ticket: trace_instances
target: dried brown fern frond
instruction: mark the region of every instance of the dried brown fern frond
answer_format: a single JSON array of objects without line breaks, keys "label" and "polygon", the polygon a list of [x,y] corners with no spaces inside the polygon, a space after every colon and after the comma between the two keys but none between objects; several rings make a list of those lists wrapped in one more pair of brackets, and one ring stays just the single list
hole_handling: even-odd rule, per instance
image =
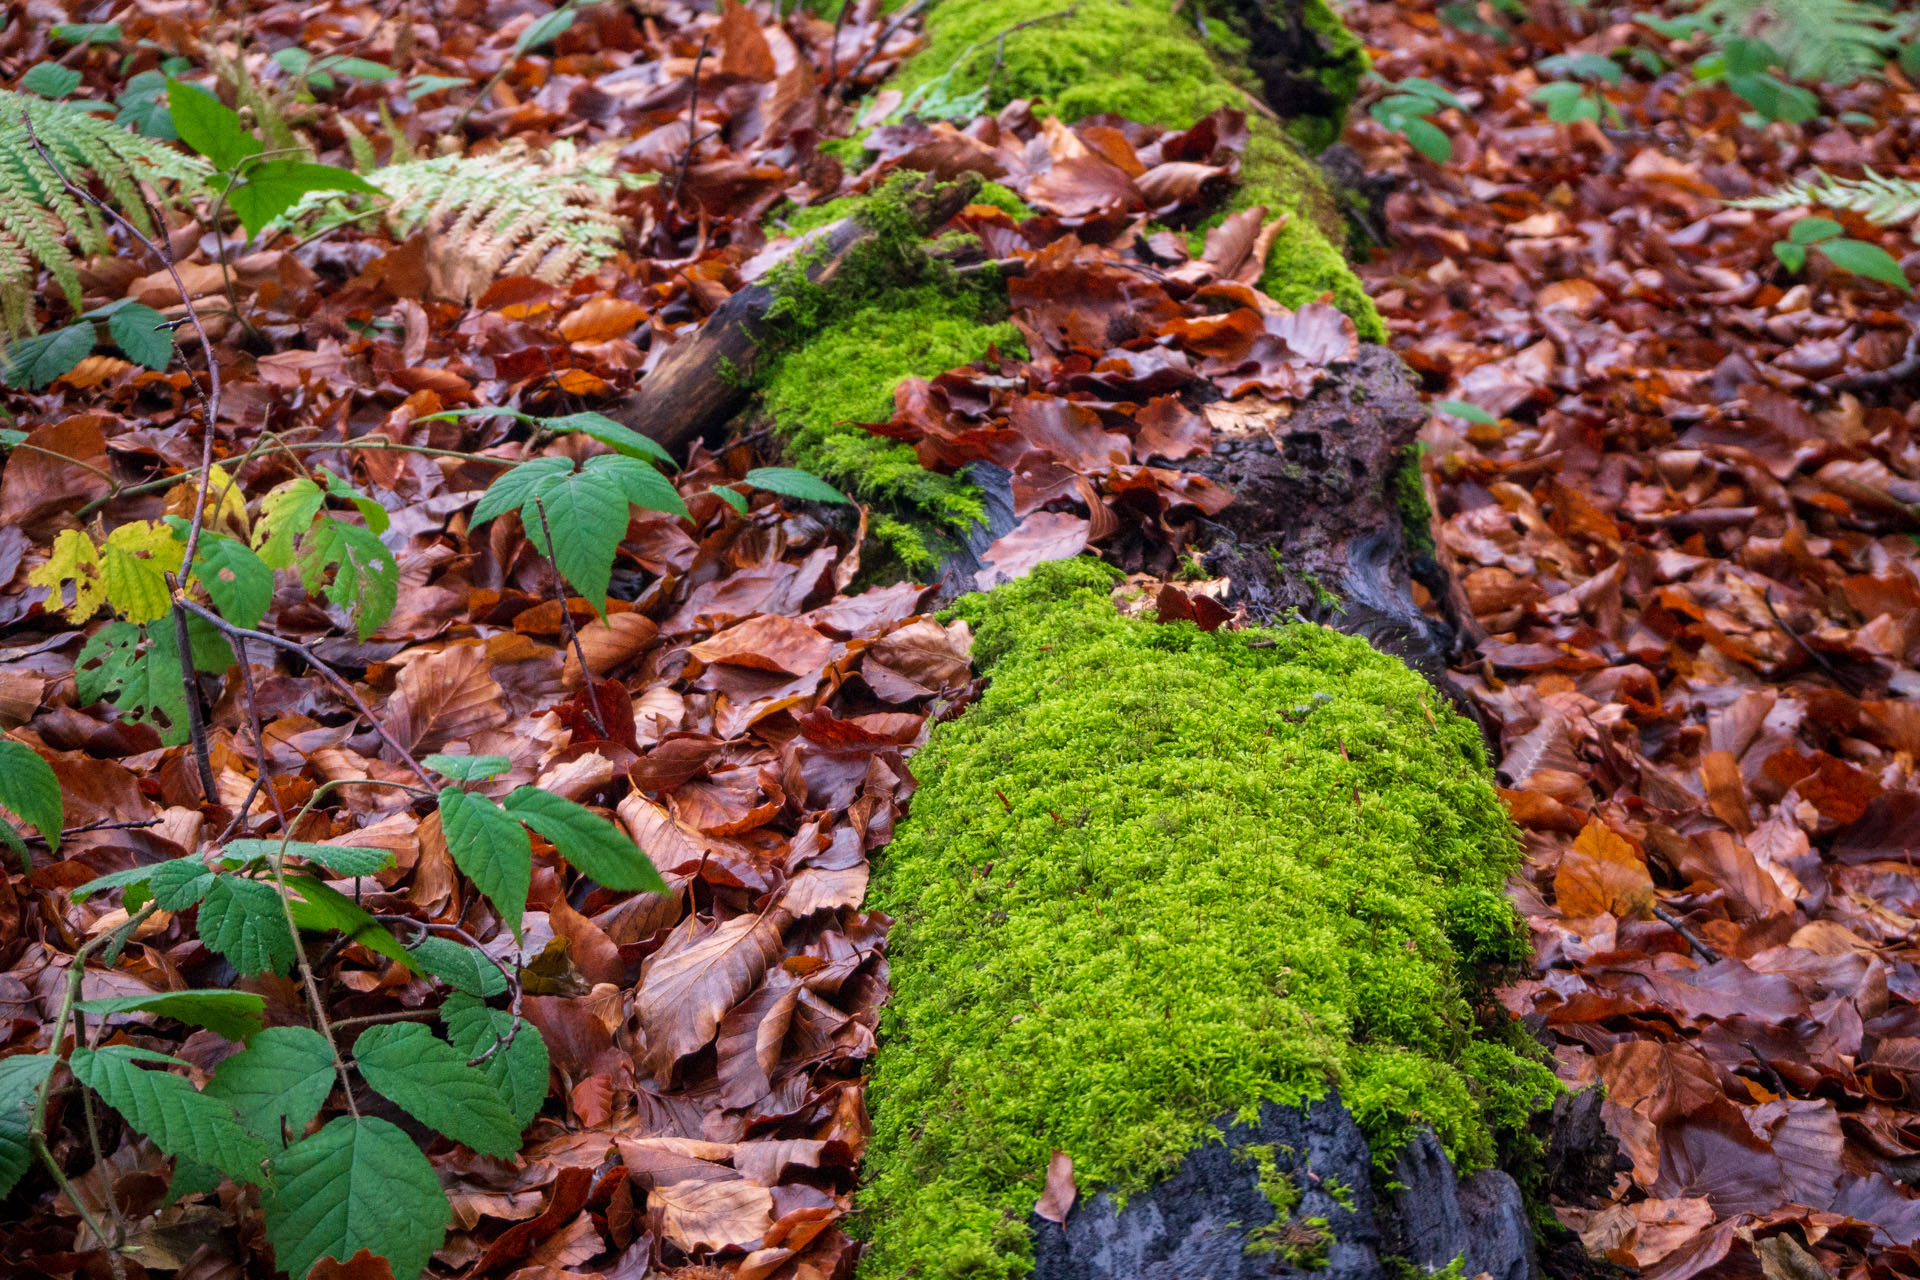
[{"label": "dried brown fern frond", "polygon": [[[630,227],[610,209],[621,189],[649,180],[613,173],[616,147],[604,146],[582,151],[563,141],[541,152],[516,143],[481,155],[452,155],[377,168],[365,176],[390,199],[385,213],[392,234],[404,237],[426,229],[432,240],[430,262],[445,293],[472,298],[500,275],[525,275],[558,285],[591,271],[616,255]],[[287,216],[315,229],[354,217],[357,210],[344,199],[311,197]]]}]

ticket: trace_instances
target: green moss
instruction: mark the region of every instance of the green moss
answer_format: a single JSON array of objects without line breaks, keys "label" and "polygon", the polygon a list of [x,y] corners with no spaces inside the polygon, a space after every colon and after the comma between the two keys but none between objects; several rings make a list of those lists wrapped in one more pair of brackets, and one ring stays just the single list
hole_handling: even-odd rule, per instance
[{"label": "green moss", "polygon": [[1241,1158],[1253,1161],[1256,1167],[1258,1190],[1274,1209],[1277,1221],[1290,1218],[1299,1206],[1301,1191],[1297,1182],[1279,1168],[1278,1157],[1272,1144],[1248,1144],[1240,1149]]},{"label": "green moss", "polygon": [[[1232,47],[1216,55],[1169,0],[1082,0],[1070,18],[1041,22],[1009,36],[998,72],[993,70],[1001,33],[1016,24],[1060,12],[1053,0],[945,0],[928,14],[929,47],[911,61],[891,86],[909,92],[951,72],[960,84],[980,83],[993,74],[989,105],[995,109],[1016,98],[1028,97],[1066,121],[1106,112],[1147,123],[1183,128],[1221,106],[1248,111],[1246,74],[1232,61]],[[1285,305],[1296,307],[1330,293],[1368,341],[1385,341],[1385,326],[1341,252],[1345,223],[1316,168],[1296,151],[1278,124],[1252,112],[1241,186],[1216,218],[1258,204],[1291,216],[1272,247],[1260,287]],[[1364,52],[1331,11],[1315,0],[1307,19],[1333,53],[1330,64],[1339,103],[1349,101],[1364,69]],[[1223,37],[1230,30],[1218,21],[1209,27]]]},{"label": "green moss", "polygon": [[807,278],[806,271],[823,249],[797,255],[770,272],[767,281],[776,297],[766,316],[777,356],[761,376],[762,407],[771,418],[790,462],[877,506],[868,532],[907,572],[923,572],[936,564],[950,541],[985,515],[978,489],[961,479],[924,470],[911,446],[865,431],[863,424],[883,422],[892,414],[894,389],[907,377],[930,377],[980,358],[992,347],[1024,357],[1025,346],[1016,328],[998,318],[1005,305],[1000,283],[981,274],[963,280],[927,256],[920,228],[904,198],[918,176],[902,172],[868,196],[838,200],[798,212],[789,224],[804,231],[853,215],[876,233],[825,289]]},{"label": "green moss", "polygon": [[1501,1039],[1476,1038],[1468,958],[1454,942],[1462,887],[1497,895],[1519,856],[1475,732],[1401,664],[1356,639],[1314,626],[1215,634],[1121,619],[1108,598],[1115,572],[1089,559],[1041,565],[1030,578],[955,607],[976,629],[975,658],[993,681],[979,706],[936,730],[913,764],[921,786],[893,844],[877,858],[871,904],[897,917],[889,951],[894,985],[870,1093],[875,1123],[862,1216],[873,1243],[862,1273],[873,1278],[1021,1277],[1031,1266],[1025,1223],[1053,1149],[1069,1151],[1083,1188],[1140,1189],[1165,1173],[1229,1111],[1249,1116],[1263,1100],[1297,1104],[1335,1085],[1386,1161],[1418,1126],[1431,1126],[1463,1169],[1489,1164],[1499,1135],[1551,1089],[1551,1074]]},{"label": "green moss", "polygon": [[1404,537],[1409,551],[1416,555],[1432,555],[1435,551],[1432,529],[1434,514],[1426,495],[1420,459],[1425,447],[1417,443],[1409,447],[1402,461],[1389,478],[1389,491],[1397,506],[1402,520]]}]

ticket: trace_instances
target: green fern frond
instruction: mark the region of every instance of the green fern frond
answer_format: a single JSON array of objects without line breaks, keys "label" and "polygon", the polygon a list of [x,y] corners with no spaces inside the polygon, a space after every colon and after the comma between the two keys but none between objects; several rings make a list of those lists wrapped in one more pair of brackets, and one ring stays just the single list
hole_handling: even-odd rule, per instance
[{"label": "green fern frond", "polygon": [[[79,103],[51,101],[27,94],[0,89],[0,329],[13,334],[29,327],[37,268],[47,269],[72,305],[80,306],[80,281],[69,239],[84,254],[109,253],[113,247],[104,221],[95,209],[74,197],[61,180],[61,173],[78,185],[97,179],[116,208],[148,235],[156,232],[147,210],[148,198],[172,208],[186,208],[191,197],[207,192],[208,168],[204,163],[158,141],[139,136]],[[35,137],[60,170],[56,171],[32,144]]]},{"label": "green fern frond", "polygon": [[[386,214],[391,233],[402,238],[426,227],[445,244],[463,246],[459,256],[482,266],[495,275],[526,275],[560,285],[599,267],[618,252],[628,224],[610,211],[619,190],[645,180],[614,173],[616,146],[600,146],[582,152],[564,140],[541,152],[515,144],[481,155],[452,155],[380,167],[365,176],[390,199]],[[344,222],[358,211],[347,198],[316,193],[288,212],[287,220],[317,229]]]},{"label": "green fern frond", "polygon": [[1878,175],[1870,169],[1859,179],[1838,178],[1817,169],[1766,195],[1728,202],[1734,207],[1759,210],[1783,210],[1815,205],[1858,213],[1877,226],[1890,226],[1920,219],[1920,181]]},{"label": "green fern frond", "polygon": [[1697,13],[1721,39],[1746,37],[1763,41],[1785,57],[1789,73],[1797,80],[1844,84],[1878,72],[1898,50],[1890,12],[1865,0],[1705,0]]}]

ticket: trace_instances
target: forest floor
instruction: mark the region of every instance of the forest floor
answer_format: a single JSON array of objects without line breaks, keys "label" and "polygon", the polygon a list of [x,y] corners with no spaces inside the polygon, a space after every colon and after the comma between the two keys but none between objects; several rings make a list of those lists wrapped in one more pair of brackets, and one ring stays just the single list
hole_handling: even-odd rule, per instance
[{"label": "forest floor", "polygon": [[[981,586],[1091,545],[1144,577],[1142,604],[1178,569],[1186,535],[1227,496],[1176,464],[1249,423],[1183,409],[1166,388],[1211,381],[1225,398],[1300,395],[1354,350],[1352,326],[1326,305],[1283,319],[1248,288],[1273,229],[1242,216],[1191,257],[1182,235],[1140,235],[1146,215],[1194,218],[1231,181],[1245,139],[1224,116],[1182,130],[1069,127],[1012,110],[965,133],[907,125],[876,132],[864,175],[794,136],[856,132],[870,92],[918,46],[913,25],[858,7],[839,23],[733,5],[584,8],[551,43],[516,51],[534,16],[486,21],[480,5],[409,24],[352,3],[271,6],[247,16],[248,66],[262,84],[284,85],[283,49],[368,58],[405,79],[341,75],[299,125],[347,164],[350,125],[392,160],[391,131],[430,155],[439,138],[615,143],[620,166],[659,176],[617,198],[631,251],[565,284],[469,279],[460,248],[358,222],[311,241],[248,246],[194,222],[169,241],[206,323],[223,380],[217,451],[250,497],[329,467],[391,515],[395,610],[371,637],[283,576],[270,627],[301,656],[248,647],[255,688],[233,675],[204,681],[214,797],[177,726],[139,723],[76,694],[74,666],[88,633],[26,582],[79,509],[115,524],[192,512],[206,378],[199,347],[159,372],[98,354],[45,388],[5,400],[28,445],[0,476],[0,724],[58,775],[67,834],[0,883],[0,1053],[45,1052],[75,952],[128,915],[110,893],[74,901],[70,891],[102,874],[183,856],[235,835],[282,834],[279,818],[328,782],[408,779],[406,759],[438,751],[502,755],[509,769],[479,789],[499,796],[522,783],[616,813],[671,886],[672,894],[612,893],[578,878],[540,841],[520,944],[457,870],[438,822],[400,793],[344,785],[296,833],[303,839],[386,849],[395,863],[353,890],[401,929],[432,922],[512,969],[519,1005],[551,1053],[553,1091],[517,1162],[479,1155],[419,1130],[450,1195],[453,1223],[435,1259],[446,1274],[747,1277],[844,1275],[855,1247],[843,1229],[868,1129],[861,1071],[887,989],[886,919],[861,908],[869,853],[888,840],[914,785],[906,759],[938,718],[975,696],[966,628],[933,619],[928,588],[860,588],[865,520],[783,500],[742,482],[774,460],[763,434],[716,452],[700,448],[675,475],[688,518],[643,513],[627,528],[605,620],[556,578],[511,520],[472,528],[469,511],[498,468],[434,452],[457,449],[515,462],[541,450],[584,454],[511,418],[434,419],[482,405],[556,416],[605,407],[762,267],[767,212],[869,188],[889,164],[980,167],[982,155],[1040,216],[972,206],[959,222],[1000,257],[1026,257],[1028,284],[1013,292],[1031,357],[910,383],[884,433],[945,468],[1010,449],[1024,522],[981,574]],[[1541,0],[1505,42],[1446,26],[1425,3],[1360,5],[1350,16],[1387,80],[1424,77],[1466,108],[1438,115],[1455,155],[1433,165],[1358,110],[1347,140],[1388,180],[1376,227],[1385,246],[1363,267],[1396,346],[1436,400],[1476,405],[1427,432],[1437,538],[1484,633],[1459,674],[1502,730],[1499,769],[1530,854],[1517,894],[1537,946],[1536,967],[1503,998],[1554,1042],[1569,1083],[1605,1082],[1608,1123],[1631,1162],[1602,1206],[1560,1208],[1589,1252],[1664,1280],[1714,1274],[1912,1276],[1920,1210],[1920,452],[1912,429],[1914,314],[1894,290],[1842,274],[1817,255],[1796,278],[1775,259],[1791,215],[1728,210],[1722,199],[1763,191],[1810,161],[1897,169],[1911,160],[1920,100],[1898,77],[1829,95],[1851,123],[1752,128],[1725,88],[1682,94],[1682,73],[1631,75],[1607,88],[1622,120],[1552,125],[1528,95],[1545,55],[1674,42]],[[109,1113],[91,1136],[70,1091],[60,1092],[53,1151],[90,1210],[127,1231],[128,1258],[200,1280],[260,1273],[266,1248],[242,1188],[168,1203],[155,1149]],[[56,61],[82,75],[77,93],[105,100],[198,38],[238,34],[195,5],[131,7],[114,41],[59,43],[46,22],[0,30],[8,80]],[[223,985],[260,994],[271,1024],[304,1023],[303,992],[292,976],[235,977],[179,915],[146,920],[116,965],[88,970],[87,998]],[[105,1277],[75,1210],[43,1178],[16,1192],[0,1225],[0,1261],[23,1274]],[[315,957],[333,1017],[348,1026],[427,1016],[435,987],[357,943]],[[108,1015],[89,1025],[111,1041],[159,1049],[203,1082],[234,1045],[146,1013]],[[173,281],[132,247],[82,263],[89,306],[129,298],[182,314]],[[1218,623],[1225,611],[1173,589],[1159,610]],[[376,734],[318,662],[350,676],[386,735]],[[1905,236],[1845,217],[1848,234],[1912,250]],[[245,539],[256,507],[213,530]],[[710,491],[727,485],[751,498],[746,514]],[[34,7],[80,22],[97,6]]]},{"label": "forest floor", "polygon": [[[1675,47],[1649,27],[1576,6],[1534,2],[1505,41],[1446,25],[1433,5],[1375,3],[1350,17],[1389,82],[1418,75],[1453,89],[1467,109],[1439,115],[1455,154],[1438,166],[1361,114],[1348,134],[1372,173],[1393,177],[1382,211],[1387,246],[1362,270],[1401,350],[1437,399],[1477,404],[1493,422],[1437,415],[1426,434],[1439,542],[1485,634],[1463,676],[1503,728],[1500,774],[1530,852],[1520,904],[1533,925],[1537,972],[1505,991],[1507,1005],[1551,1031],[1564,1079],[1606,1084],[1608,1123],[1633,1165],[1614,1205],[1562,1214],[1591,1252],[1666,1280],[1709,1274],[1807,1275],[1778,1243],[1759,1256],[1754,1243],[1788,1228],[1831,1275],[1909,1274],[1919,1239],[1920,950],[1920,778],[1920,505],[1913,308],[1901,294],[1814,261],[1797,277],[1772,252],[1798,214],[1730,209],[1722,201],[1766,193],[1816,165],[1899,173],[1912,164],[1919,93],[1899,75],[1826,94],[1822,117],[1801,126],[1742,123],[1743,104],[1722,86],[1694,86],[1685,70],[1634,71],[1604,90],[1619,120],[1553,125],[1529,98],[1546,56]],[[1855,234],[1912,261],[1912,240],[1834,213]]]}]

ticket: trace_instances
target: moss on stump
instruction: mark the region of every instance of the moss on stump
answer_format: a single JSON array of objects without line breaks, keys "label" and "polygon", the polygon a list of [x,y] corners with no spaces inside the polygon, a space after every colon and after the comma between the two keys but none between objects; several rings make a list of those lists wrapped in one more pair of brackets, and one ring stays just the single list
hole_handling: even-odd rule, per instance
[{"label": "moss on stump", "polygon": [[[1281,125],[1257,111],[1249,97],[1261,87],[1246,65],[1247,43],[1227,20],[1209,22],[1210,40],[1197,30],[1190,12],[1177,11],[1172,0],[1079,0],[1067,18],[1056,0],[943,0],[926,14],[929,44],[890,85],[907,92],[950,74],[949,93],[988,84],[990,109],[1022,97],[1067,122],[1106,112],[1147,124],[1183,129],[1221,106],[1247,112],[1250,133],[1240,186],[1217,218],[1258,204],[1291,215],[1272,247],[1260,288],[1285,306],[1298,307],[1327,293],[1355,322],[1363,340],[1385,342],[1384,324],[1341,250],[1345,223],[1317,167],[1300,154]],[[1321,57],[1312,71],[1321,77],[1330,114],[1293,121],[1294,136],[1323,145],[1337,136],[1338,122],[1366,66],[1364,51],[1323,0],[1305,0],[1302,17],[1317,38]],[[999,36],[1028,21],[1036,24],[1007,34],[1002,51]]]},{"label": "moss on stump", "polygon": [[897,917],[889,944],[894,985],[870,1093],[875,1125],[861,1200],[866,1277],[1016,1278],[1032,1266],[1026,1223],[1054,1149],[1071,1153],[1082,1188],[1141,1189],[1170,1171],[1223,1114],[1313,1099],[1335,1084],[1384,1159],[1420,1127],[1432,1127],[1462,1169],[1484,1166],[1553,1086],[1547,1069],[1508,1045],[1477,1037],[1469,998],[1475,966],[1525,955],[1503,887],[1519,856],[1476,735],[1417,675],[1358,640],[1315,626],[1211,634],[1123,619],[1109,599],[1115,571],[1086,558],[1040,566],[1031,577],[955,607],[977,629],[976,658],[992,682],[979,705],[937,729],[912,764],[922,784],[893,843],[878,856],[870,904]]}]

